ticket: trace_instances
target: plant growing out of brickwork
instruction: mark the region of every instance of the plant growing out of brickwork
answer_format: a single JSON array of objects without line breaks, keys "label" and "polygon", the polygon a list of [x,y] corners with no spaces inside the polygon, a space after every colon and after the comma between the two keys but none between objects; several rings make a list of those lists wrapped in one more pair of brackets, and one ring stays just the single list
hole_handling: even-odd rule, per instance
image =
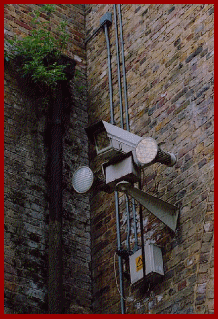
[{"label": "plant growing out of brickwork", "polygon": [[[44,4],[38,11],[34,11],[34,18],[30,21],[33,27],[28,36],[22,38],[21,40],[16,38],[7,41],[5,53],[5,61],[10,61],[20,57],[21,62],[17,70],[24,76],[30,76],[33,81],[38,83],[42,83],[54,89],[58,81],[67,79],[64,71],[67,66],[60,62],[60,57],[66,48],[69,37],[66,31],[66,22],[62,21],[56,29],[52,31],[51,22],[51,18],[52,14],[55,10],[55,5],[49,4]],[[46,15],[46,21],[39,18],[43,15]]]}]

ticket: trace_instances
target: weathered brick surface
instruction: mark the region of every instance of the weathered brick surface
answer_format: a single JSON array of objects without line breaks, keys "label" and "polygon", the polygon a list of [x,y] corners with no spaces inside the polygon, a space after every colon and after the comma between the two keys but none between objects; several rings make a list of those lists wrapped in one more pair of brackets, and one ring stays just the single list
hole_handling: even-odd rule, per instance
[{"label": "weathered brick surface", "polygon": [[[143,189],[149,193],[169,202],[181,206],[178,227],[174,235],[147,212],[143,211],[144,225],[144,239],[158,243],[162,247],[165,273],[163,281],[153,287],[147,287],[143,293],[131,286],[125,278],[125,295],[134,297],[132,302],[126,302],[127,313],[187,313],[213,313],[213,212],[213,200],[211,195],[213,191],[213,56],[214,49],[213,30],[213,5],[205,4],[139,4],[122,4],[122,11],[126,72],[128,92],[130,127],[132,132],[141,136],[150,136],[156,139],[158,143],[163,143],[163,149],[173,152],[177,155],[177,163],[172,169],[157,163],[144,170],[142,177]],[[120,313],[119,303],[120,297],[116,287],[113,270],[114,254],[116,247],[116,237],[114,195],[99,194],[94,194],[91,205],[93,276],[93,312],[98,313]],[[107,71],[107,52],[104,31],[100,32],[87,43],[87,62],[89,105],[89,120],[90,124],[100,119],[110,121],[108,80]],[[120,126],[120,117],[117,72],[114,22],[109,28],[112,70],[114,115],[116,124]],[[108,11],[114,12],[113,5],[91,4],[86,6],[87,14],[86,18],[87,38],[99,25],[100,18]],[[120,197],[120,203],[123,247],[126,245],[126,218],[124,197]],[[97,172],[100,168],[100,164],[91,147],[92,168]],[[130,233],[133,234],[133,223]],[[134,244],[134,237],[130,242]]]},{"label": "weathered brick surface", "polygon": [[[48,148],[49,138],[49,110],[42,107],[42,98],[36,88],[30,87],[6,63],[5,68],[5,313],[48,313],[47,295],[48,273],[48,221],[49,209],[48,204],[49,194],[48,183],[48,174],[49,152]],[[84,131],[88,120],[86,109],[86,77],[85,50],[84,39],[85,35],[84,24],[84,5],[69,5],[59,4],[56,11],[52,16],[52,25],[54,29],[63,20],[67,20],[67,29],[71,36],[65,53],[77,62],[76,69],[81,72],[76,75],[71,84],[71,93],[64,116],[63,159],[63,245],[64,275],[65,313],[90,313],[91,298],[90,247],[90,234],[89,203],[88,197],[75,195],[71,186],[72,173],[79,165],[88,164],[88,151],[87,138]],[[7,39],[15,35],[21,37],[29,34],[31,15],[32,11],[37,9],[38,5],[30,4],[5,4],[5,38]],[[47,18],[42,15],[42,19]]]},{"label": "weathered brick surface", "polygon": [[45,123],[45,115],[41,112],[37,114],[37,106],[33,97],[24,92],[15,79],[11,75],[11,71],[5,73],[5,190],[5,298],[6,313],[37,313],[40,309],[43,313],[45,309],[44,303],[46,296],[47,264],[47,221],[48,217],[47,190],[45,178],[45,171],[47,155],[44,148],[43,135],[43,127]]},{"label": "weathered brick surface", "polygon": [[[126,313],[131,314],[182,314],[213,313],[214,284],[213,189],[213,83],[214,17],[212,4],[122,4],[122,15],[130,126],[131,132],[143,136],[151,136],[161,143],[166,151],[175,152],[178,164],[171,168],[156,163],[142,171],[142,185],[144,191],[180,207],[178,227],[175,234],[144,209],[143,214],[144,240],[154,242],[162,247],[165,277],[154,286],[138,287],[131,286],[128,277],[129,263],[124,263],[124,283],[126,302]],[[91,163],[92,169],[97,173],[101,173],[101,166],[92,146],[88,153],[87,138],[83,128],[101,119],[110,122],[110,116],[106,42],[103,30],[98,31],[85,45],[86,41],[99,26],[100,18],[108,11],[112,12],[113,23],[109,28],[112,67],[113,101],[116,125],[120,126],[120,118],[113,9],[113,4],[58,4],[58,11],[52,16],[54,26],[64,19],[71,37],[65,54],[77,61],[76,69],[80,71],[71,84],[71,97],[64,120],[63,204],[64,280],[67,313],[120,313],[120,297],[116,284],[114,269],[115,262],[118,283],[118,260],[114,254],[117,248],[114,194],[109,195],[94,189],[90,198],[74,194],[71,184],[72,173],[79,165]],[[49,158],[46,131],[48,115],[41,107],[41,99],[34,90],[30,91],[11,68],[5,67],[5,313],[47,313],[47,286],[48,208],[47,166]],[[39,6],[32,4],[5,4],[5,38],[10,38],[15,34],[19,37],[29,34],[31,17],[27,14]],[[120,192],[119,201],[122,245],[126,248],[127,232],[126,199]],[[139,218],[139,209],[137,205],[137,218],[138,240],[141,245]],[[131,221],[130,247],[134,245],[133,219]],[[88,104],[88,116],[86,110]]]}]

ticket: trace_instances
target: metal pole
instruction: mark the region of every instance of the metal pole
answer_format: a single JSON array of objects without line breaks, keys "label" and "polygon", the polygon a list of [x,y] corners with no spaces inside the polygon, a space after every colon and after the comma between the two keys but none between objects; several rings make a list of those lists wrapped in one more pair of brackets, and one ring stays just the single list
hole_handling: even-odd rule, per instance
[{"label": "metal pole", "polygon": [[120,118],[121,128],[124,128],[123,119],[123,115],[122,98],[122,90],[121,83],[120,66],[119,49],[118,36],[117,21],[116,4],[114,4],[114,22],[115,26],[116,42],[116,47],[117,63],[118,81],[119,90],[120,106]]},{"label": "metal pole", "polygon": [[[121,85],[120,70],[120,61],[119,57],[118,38],[117,22],[116,17],[116,6],[114,3],[114,19],[116,35],[116,40],[117,60],[118,81],[119,88],[120,106],[120,119],[121,127],[123,128],[123,120],[122,99]],[[121,300],[121,314],[125,314],[124,290],[123,283],[123,270],[122,257],[118,255],[119,271],[120,286]],[[116,217],[117,237],[117,242],[118,250],[122,249],[121,248],[120,227],[119,205],[118,193],[119,192],[115,191],[115,199]],[[127,213],[128,215],[127,217],[129,221],[129,209],[128,209]],[[129,239],[126,240],[129,242]],[[128,206],[128,201],[127,204]]]},{"label": "metal pole", "polygon": [[110,110],[111,124],[114,124],[114,120],[113,105],[113,97],[112,84],[111,67],[110,47],[109,37],[108,34],[108,30],[107,23],[104,24],[104,29],[105,33],[107,46],[108,62],[108,70],[109,86],[110,104]]},{"label": "metal pole", "polygon": [[[140,223],[141,237],[141,244],[142,252],[143,268],[143,277],[145,278],[146,274],[145,261],[144,263],[145,259],[145,251],[144,244],[145,246],[144,241],[144,235],[143,218],[143,213],[142,206],[140,203],[139,210]],[[142,184],[141,177],[139,183],[138,181],[138,186],[141,191],[142,189]]]},{"label": "metal pole", "polygon": [[127,246],[127,250],[130,251],[130,242],[129,244],[130,236],[130,220],[129,205],[129,200],[127,195],[125,196],[126,200],[126,204],[127,220],[127,241],[126,239]]},{"label": "metal pole", "polygon": [[[113,99],[112,83],[111,68],[110,45],[108,33],[107,23],[104,24],[104,28],[106,39],[107,48],[108,60],[108,69],[109,87],[110,107],[110,120],[111,124],[115,124],[114,121]],[[115,202],[116,218],[117,238],[117,242],[118,250],[122,249],[121,248],[120,228],[120,224],[119,207],[118,193],[119,192],[115,191]],[[123,295],[124,297],[123,280],[123,272],[122,257],[118,255],[119,271],[120,284],[121,300],[121,313],[125,315],[125,307],[124,300]]]},{"label": "metal pole", "polygon": [[[126,122],[126,127],[127,131],[130,131],[129,119],[128,112],[128,108],[127,89],[126,75],[125,66],[124,47],[123,35],[122,28],[122,19],[121,8],[121,4],[118,4],[118,8],[120,24],[120,31],[121,47],[122,59],[123,77],[124,95],[125,104]],[[133,197],[132,200],[133,213],[134,223],[134,229],[135,241],[135,245],[134,249],[135,251],[139,248],[138,245],[137,228],[136,215],[135,204],[135,200]]]},{"label": "metal pole", "polygon": [[[119,268],[120,287],[121,299],[121,313],[124,314],[125,314],[125,310],[124,295],[123,278],[123,274],[122,257],[120,256],[118,256]],[[121,248],[121,244],[120,229],[120,223],[119,210],[119,206],[118,193],[119,192],[115,191],[115,201],[116,215],[116,219],[117,237],[117,242],[118,250],[122,249]]]},{"label": "metal pole", "polygon": [[136,251],[139,249],[138,243],[137,228],[136,213],[135,203],[135,199],[133,198],[132,198],[132,209],[133,213],[134,225],[134,229],[135,243],[133,251],[135,252]]},{"label": "metal pole", "polygon": [[126,128],[129,132],[130,130],[129,123],[128,108],[127,91],[127,86],[125,70],[125,65],[124,48],[123,34],[122,29],[122,19],[121,10],[121,6],[122,5],[118,4],[118,8],[120,23],[120,30],[121,48],[122,60],[123,76],[124,94],[125,105],[126,121]]}]

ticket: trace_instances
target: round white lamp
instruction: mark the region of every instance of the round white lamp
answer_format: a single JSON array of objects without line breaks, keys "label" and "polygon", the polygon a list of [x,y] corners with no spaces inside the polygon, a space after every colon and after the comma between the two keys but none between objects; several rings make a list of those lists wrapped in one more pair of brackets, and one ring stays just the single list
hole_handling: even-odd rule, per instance
[{"label": "round white lamp", "polygon": [[94,180],[94,176],[92,170],[87,166],[80,166],[74,173],[72,179],[72,185],[75,191],[82,194],[88,192],[92,186]]},{"label": "round white lamp", "polygon": [[137,159],[141,165],[143,165],[150,164],[156,158],[158,150],[158,146],[156,142],[153,138],[149,137],[145,137],[137,144],[136,149],[136,155]]},{"label": "round white lamp", "polygon": [[138,143],[135,150],[138,163],[143,167],[143,166],[147,166],[155,162],[158,162],[164,164],[168,166],[174,166],[176,162],[176,158],[174,154],[172,153],[167,152],[163,151],[154,139],[150,137],[145,137]]}]

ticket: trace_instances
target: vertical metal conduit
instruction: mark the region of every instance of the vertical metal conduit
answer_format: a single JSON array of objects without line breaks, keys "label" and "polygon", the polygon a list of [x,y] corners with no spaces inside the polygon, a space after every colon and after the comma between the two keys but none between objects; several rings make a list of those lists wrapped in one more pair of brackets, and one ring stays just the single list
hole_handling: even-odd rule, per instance
[{"label": "vertical metal conduit", "polygon": [[120,118],[121,128],[124,128],[123,119],[123,115],[122,98],[122,90],[121,83],[120,66],[120,56],[119,49],[118,34],[117,23],[117,19],[116,4],[114,4],[114,21],[115,27],[116,43],[116,47],[117,63],[118,81],[119,90],[120,106]]},{"label": "vertical metal conduit", "polygon": [[[108,33],[108,27],[106,23],[104,25],[104,29],[105,33],[107,46],[108,64],[108,69],[109,87],[110,107],[110,114],[111,118],[110,119],[111,124],[115,124],[114,121],[113,99],[112,83],[111,68],[110,46],[110,45]],[[119,192],[115,191],[115,200],[116,220],[117,238],[117,242],[118,250],[122,249],[121,248],[121,244],[120,227],[119,204],[118,193]],[[123,281],[123,272],[122,257],[118,255],[119,271],[120,284],[121,302],[121,314],[125,314],[124,294]]]},{"label": "vertical metal conduit", "polygon": [[123,77],[124,95],[125,104],[126,122],[126,127],[127,131],[130,131],[129,121],[128,110],[127,90],[126,76],[125,69],[125,65],[124,48],[123,34],[122,29],[122,19],[121,8],[121,4],[118,4],[118,9],[120,24],[120,30],[121,48],[122,61]]},{"label": "vertical metal conduit", "polygon": [[[127,90],[127,86],[125,68],[124,45],[122,29],[122,23],[121,6],[122,5],[118,4],[118,9],[120,24],[121,53],[122,57],[123,78],[124,94],[125,103],[126,123],[126,127],[127,131],[130,131],[128,109]],[[104,29],[106,38],[108,58],[108,68],[109,86],[110,104],[111,124],[115,124],[114,120],[113,97],[112,88],[111,63],[110,50],[110,45],[108,33],[108,28],[107,24],[104,24]],[[116,6],[114,3],[114,17],[116,37],[117,64],[118,76],[119,93],[120,101],[120,115],[121,127],[124,128],[123,119],[122,94],[120,68],[119,50],[118,37],[117,20],[116,13]],[[115,200],[116,218],[117,238],[117,242],[118,250],[121,250],[120,220],[119,211],[119,202],[118,193],[119,192],[115,191]],[[121,313],[125,314],[124,292],[123,281],[123,272],[122,257],[118,255],[119,269],[120,286],[121,300]],[[136,251],[138,248],[137,225],[136,217],[135,202],[134,198],[132,198],[133,215],[134,221],[135,245],[134,250]],[[127,226],[128,230],[127,241],[127,246],[129,250],[130,223],[129,208],[129,201],[127,196],[126,200],[127,218],[128,219]],[[140,208],[140,221],[142,241],[142,254],[144,257],[143,229],[142,210]],[[145,267],[143,264],[143,271],[145,276]]]},{"label": "vertical metal conduit", "polygon": [[[120,107],[120,117],[121,127],[124,128],[123,117],[122,95],[121,77],[120,70],[120,56],[119,47],[118,34],[117,19],[117,15],[116,4],[114,4],[114,23],[115,27],[116,43],[116,47],[117,63],[118,81],[119,89]],[[126,197],[126,203],[127,221],[127,249],[130,250],[129,240],[130,238],[130,223],[129,204],[129,200],[127,196]],[[128,126],[129,128],[129,125]]]},{"label": "vertical metal conduit", "polygon": [[[119,270],[120,285],[121,301],[121,314],[125,314],[125,310],[124,295],[123,278],[123,272],[122,257],[120,256],[118,256]],[[118,193],[119,192],[115,191],[115,199],[116,217],[117,237],[117,242],[118,250],[121,250],[121,244],[120,227],[120,223],[119,208],[119,204]]]},{"label": "vertical metal conduit", "polygon": [[126,205],[127,221],[127,241],[126,239],[127,246],[127,250],[130,251],[130,242],[129,244],[130,238],[130,219],[129,204],[129,199],[127,195],[125,197],[126,201]]},{"label": "vertical metal conduit", "polygon": [[[123,77],[124,95],[125,106],[126,120],[126,127],[127,131],[130,131],[129,119],[128,110],[127,88],[126,74],[125,67],[124,47],[123,33],[122,28],[122,19],[121,8],[121,4],[118,4],[118,8],[120,27],[120,31],[121,49],[122,61]],[[134,229],[135,241],[135,245],[134,250],[137,250],[138,248],[137,226],[136,217],[135,203],[135,199],[133,197],[132,199],[133,214],[134,222]]]},{"label": "vertical metal conduit", "polygon": [[[144,241],[143,226],[143,214],[142,205],[140,205],[139,208],[140,225],[141,235],[141,242],[142,254],[143,262],[145,259]],[[144,261],[143,263],[143,276],[145,279],[146,274],[145,263]],[[139,189],[142,190],[142,183],[141,178],[138,184]]]},{"label": "vertical metal conduit", "polygon": [[136,251],[139,249],[138,243],[137,228],[136,213],[135,204],[135,200],[136,199],[132,198],[132,209],[133,213],[134,225],[134,231],[135,243],[133,251],[135,252]]},{"label": "vertical metal conduit", "polygon": [[111,68],[111,64],[110,47],[110,43],[108,33],[108,28],[107,23],[104,24],[104,28],[105,34],[107,47],[108,63],[108,70],[109,86],[110,104],[110,120],[111,124],[114,124],[114,118],[113,101],[113,96],[112,83]]}]

